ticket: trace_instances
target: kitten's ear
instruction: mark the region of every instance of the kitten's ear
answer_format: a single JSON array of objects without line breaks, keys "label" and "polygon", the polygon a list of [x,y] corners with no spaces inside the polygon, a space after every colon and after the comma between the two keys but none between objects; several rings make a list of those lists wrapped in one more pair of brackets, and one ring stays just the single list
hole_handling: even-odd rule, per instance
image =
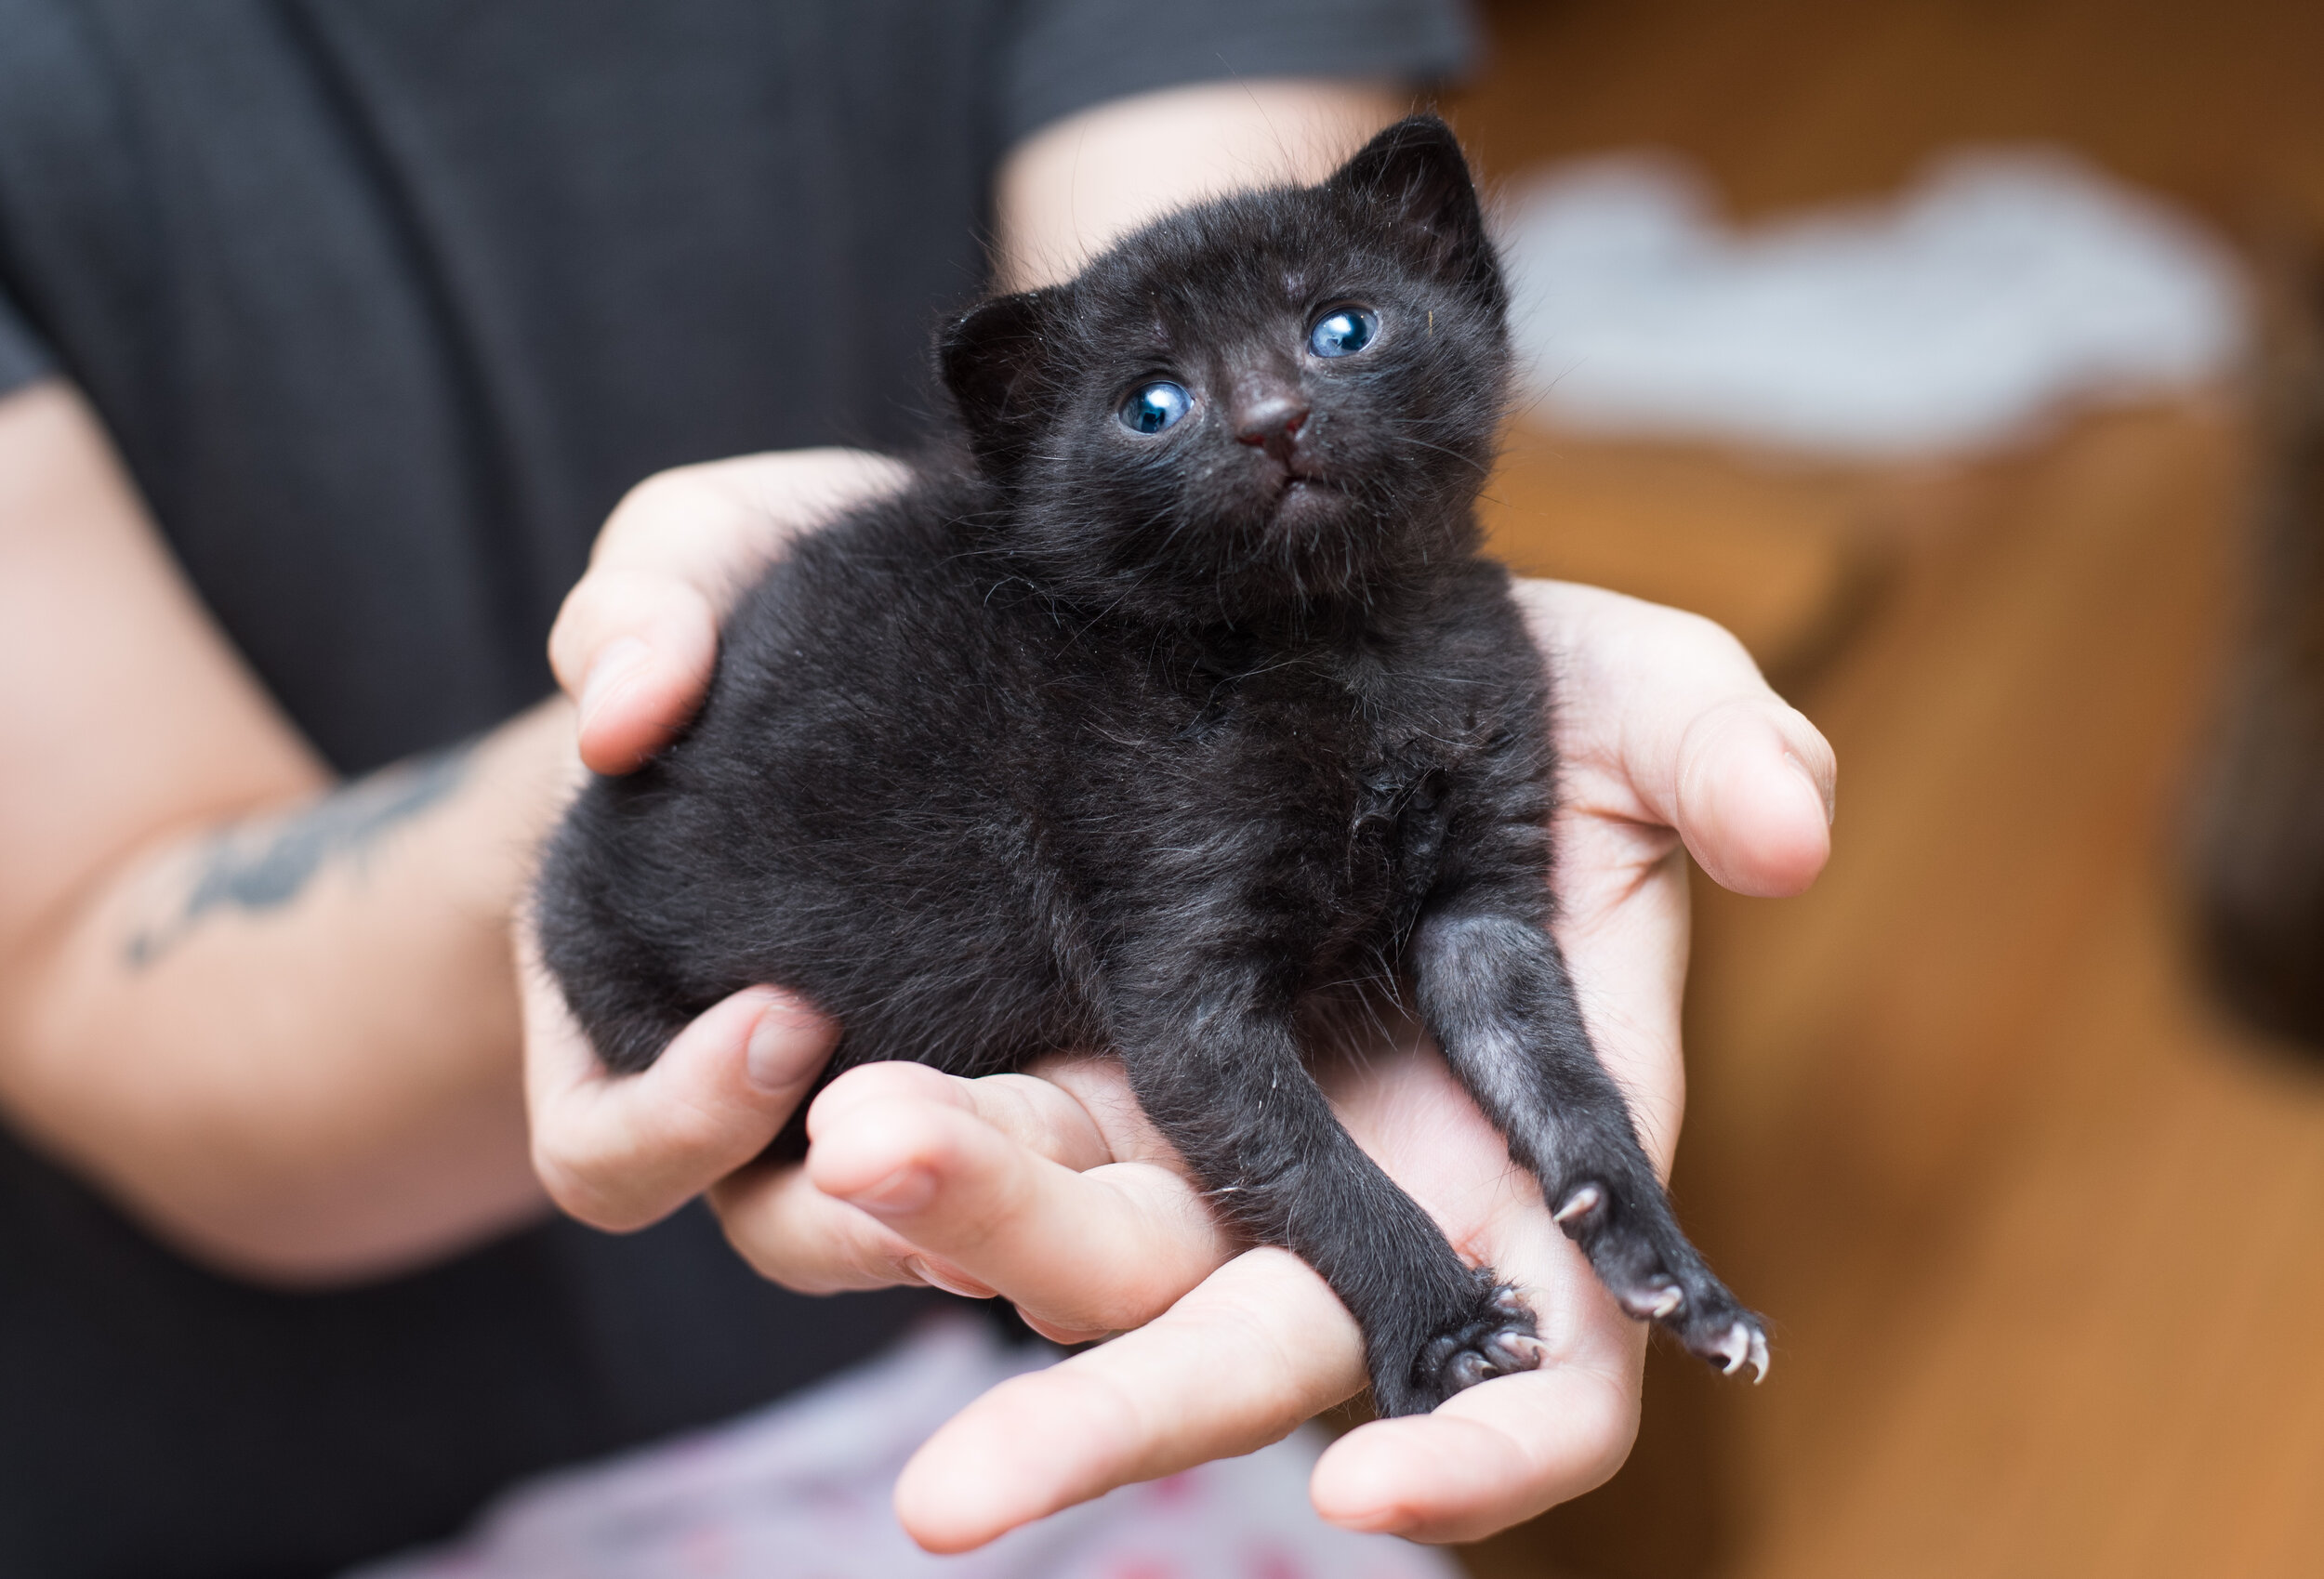
[{"label": "kitten's ear", "polygon": [[1467,161],[1451,127],[1433,114],[1416,114],[1385,128],[1326,181],[1325,190],[1356,198],[1381,210],[1421,243],[1437,269],[1450,278],[1466,278],[1484,272],[1499,278],[1492,247]]},{"label": "kitten's ear", "polygon": [[1046,415],[1045,377],[1049,355],[1048,332],[1060,292],[1052,287],[990,299],[953,321],[942,334],[940,350],[942,372],[962,417],[975,455],[991,470],[1003,474],[1024,455]]}]

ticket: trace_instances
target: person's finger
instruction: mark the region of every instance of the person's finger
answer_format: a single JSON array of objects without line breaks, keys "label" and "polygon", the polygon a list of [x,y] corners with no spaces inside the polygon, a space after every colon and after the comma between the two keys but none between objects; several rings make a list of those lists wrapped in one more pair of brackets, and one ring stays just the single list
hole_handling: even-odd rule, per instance
[{"label": "person's finger", "polygon": [[1568,802],[1588,810],[1669,824],[1714,880],[1741,893],[1767,896],[1797,894],[1810,884],[1829,856],[1837,769],[1829,745],[1808,720],[1772,691],[1739,642],[1710,620],[1593,588],[1538,581],[1519,583],[1519,598],[1559,674],[1559,740],[1566,758]]},{"label": "person's finger", "polygon": [[574,654],[559,671],[572,670],[581,757],[594,771],[623,773],[638,767],[692,716],[709,682],[716,656],[718,615],[712,598],[693,582],[622,568],[594,571],[574,588],[560,612],[551,649]]},{"label": "person's finger", "polygon": [[922,1282],[971,1296],[1006,1295],[1045,1336],[1074,1343],[1150,1319],[1215,1268],[1230,1249],[1193,1187],[1169,1167],[1147,1162],[1111,1163],[1108,1138],[1080,1100],[1049,1082],[1014,1074],[966,1081],[915,1064],[874,1064],[847,1072],[819,1097],[808,1121],[812,1147],[806,1169],[750,1169],[718,1183],[710,1194],[730,1240],[760,1273],[805,1293]]},{"label": "person's finger", "polygon": [[1286,1251],[1258,1248],[1235,1257],[1152,1323],[1042,1371],[1016,1377],[984,1394],[939,1429],[908,1463],[897,1483],[894,1507],[905,1530],[927,1550],[948,1553],[969,1550],[1023,1524],[1129,1482],[1156,1478],[1209,1459],[1252,1452],[1362,1388],[1362,1342],[1354,1322],[1317,1275]]},{"label": "person's finger", "polygon": [[[996,1292],[915,1244],[874,1216],[817,1188],[803,1166],[746,1167],[719,1181],[707,1193],[730,1243],[760,1275],[800,1292],[819,1294],[925,1283],[968,1297],[989,1297]],[[1080,1102],[1048,1083],[1017,1074],[967,1081],[916,1063],[880,1063],[848,1071],[831,1083],[811,1112],[811,1139],[817,1125],[814,1114],[863,1107],[867,1122],[878,1125],[887,1101],[898,1097],[958,1103],[984,1114],[1014,1141],[1071,1167],[1095,1166],[1109,1159],[1104,1138]]]},{"label": "person's finger", "polygon": [[1176,1172],[1143,1162],[1089,1165],[1097,1133],[1085,1115],[1077,1125],[1043,1111],[1074,1106],[1063,1092],[1028,1080],[958,1081],[913,1065],[875,1065],[850,1072],[822,1096],[810,1114],[809,1179],[826,1195],[852,1204],[907,1240],[943,1273],[953,1270],[1008,1297],[1046,1332],[1083,1337],[1142,1324],[1167,1309],[1224,1261],[1233,1247],[1197,1191]]},{"label": "person's finger", "polygon": [[[1361,1334],[1317,1275],[1285,1251],[1260,1248],[1235,1258],[1155,1322],[1045,1370],[1011,1379],[972,1402],[927,1441],[899,1477],[894,1504],[902,1525],[924,1548],[944,1553],[971,1549],[1016,1527],[1119,1486],[1261,1447],[1363,1388]],[[1542,1313],[1546,1358],[1540,1370],[1498,1378],[1459,1394],[1431,1415],[1367,1425],[1326,1453],[1310,1485],[1317,1509],[1338,1524],[1431,1540],[1474,1538],[1592,1488],[1618,1467],[1636,1432],[1638,1368],[1645,1337],[1577,1264],[1553,1277],[1557,1298],[1529,1285],[1526,1296]],[[1526,1262],[1511,1255],[1500,1270]]]},{"label": "person's finger", "polygon": [[769,1164],[740,1168],[713,1183],[705,1193],[732,1247],[759,1276],[799,1293],[817,1295],[918,1284],[936,1286],[970,1298],[990,1297],[994,1292],[962,1274],[928,1259],[915,1245],[865,1212],[819,1191],[798,1164]]},{"label": "person's finger", "polygon": [[594,547],[588,571],[569,595],[550,635],[549,658],[560,683],[579,704],[581,755],[594,770],[617,773],[635,768],[693,714],[713,668],[717,625],[734,596],[791,535],[876,493],[900,486],[909,471],[892,460],[864,452],[825,449],[740,457],[664,472],[634,488],[610,517]]},{"label": "person's finger", "polygon": [[[741,1169],[712,1186],[707,1196],[733,1248],[762,1276],[800,1292],[819,1294],[924,1283],[970,1297],[990,1297],[995,1291],[916,1245],[872,1215],[817,1188],[801,1165],[769,1165]],[[878,1125],[889,1100],[899,1097],[957,1103],[982,1113],[1013,1141],[1070,1167],[1096,1166],[1110,1158],[1106,1139],[1090,1112],[1064,1090],[1027,1076],[1007,1074],[971,1082],[918,1064],[880,1063],[848,1071],[831,1083],[811,1112],[811,1139],[817,1125],[812,1114],[865,1107],[868,1123]]]},{"label": "person's finger", "polygon": [[[1124,1484],[1262,1446],[1364,1386],[1362,1338],[1352,1318],[1314,1272],[1287,1252],[1264,1247],[1234,1258],[1153,1322],[1044,1371],[1013,1379],[974,1402],[932,1436],[899,1479],[895,1506],[908,1533],[932,1551],[965,1551],[1021,1524]],[[1312,1491],[1325,1516],[1361,1530],[1392,1530],[1423,1539],[1458,1539],[1508,1524],[1599,1483],[1618,1466],[1633,1435],[1645,1328],[1625,1315],[1540,1205],[1538,1191],[1491,1158],[1489,1129],[1440,1070],[1417,1073],[1367,1099],[1350,1118],[1374,1140],[1433,1214],[1455,1208],[1454,1242],[1518,1286],[1538,1319],[1544,1359],[1540,1371],[1497,1378],[1459,1395],[1431,1415],[1366,1426],[1320,1461]]]},{"label": "person's finger", "polygon": [[1552,1222],[1531,1177],[1482,1165],[1499,1138],[1433,1059],[1406,1059],[1396,1062],[1397,1077],[1361,1096],[1350,1117],[1399,1178],[1442,1221],[1473,1225],[1454,1239],[1523,1290],[1545,1353],[1541,1366],[1460,1392],[1429,1415],[1367,1424],[1327,1451],[1311,1480],[1311,1498],[1324,1518],[1349,1527],[1437,1541],[1477,1538],[1588,1491],[1618,1469],[1634,1436],[1647,1328],[1628,1316],[1595,1276],[1583,1252]]},{"label": "person's finger", "polygon": [[535,1167],[553,1200],[569,1214],[596,1227],[622,1232],[655,1221],[763,1151],[812,1085],[837,1040],[838,1029],[798,998],[769,987],[747,988],[715,1006],[680,1033],[650,1069],[636,1075],[611,1075],[598,1061],[545,973],[529,956],[523,969],[527,1031],[526,1078]]},{"label": "person's finger", "polygon": [[818,1096],[807,1118],[811,1142],[822,1146],[835,1124],[856,1117],[855,1110],[901,1102],[932,1104],[978,1116],[1010,1139],[1051,1162],[1079,1171],[1119,1160],[1097,1118],[1077,1094],[1050,1080],[1025,1073],[1007,1073],[975,1078],[960,1077],[915,1061],[890,1061],[857,1066],[838,1076]]},{"label": "person's finger", "polygon": [[[1736,892],[1763,897],[1786,897],[1804,891],[1829,860],[1836,768],[1829,747],[1802,716],[1770,694],[1734,698],[1699,715],[1683,732],[1676,749],[1670,797],[1673,821],[1696,859],[1715,880]],[[1657,770],[1670,760],[1659,754],[1649,760]]]},{"label": "person's finger", "polygon": [[1500,1378],[1457,1395],[1430,1415],[1367,1423],[1328,1447],[1311,1476],[1311,1500],[1324,1519],[1348,1528],[1430,1542],[1473,1541],[1602,1485],[1620,1467],[1635,1437],[1639,1399],[1634,1364],[1607,1369],[1569,1362]]}]

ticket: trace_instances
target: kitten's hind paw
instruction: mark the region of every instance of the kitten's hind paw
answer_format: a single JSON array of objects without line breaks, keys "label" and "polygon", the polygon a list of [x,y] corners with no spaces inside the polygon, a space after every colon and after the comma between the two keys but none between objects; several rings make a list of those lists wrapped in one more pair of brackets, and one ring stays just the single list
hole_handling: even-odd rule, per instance
[{"label": "kitten's hind paw", "polygon": [[1764,1380],[1771,1364],[1764,1323],[1736,1301],[1705,1265],[1663,1210],[1626,1208],[1617,1191],[1594,1180],[1571,1188],[1559,1201],[1552,1218],[1587,1252],[1601,1280],[1630,1316],[1662,1326],[1693,1353],[1732,1375],[1750,1363],[1755,1382]]},{"label": "kitten's hind paw", "polygon": [[1413,1386],[1403,1398],[1375,1398],[1384,1415],[1424,1413],[1452,1395],[1493,1377],[1538,1368],[1544,1354],[1533,1314],[1512,1286],[1490,1284],[1479,1307],[1462,1322],[1428,1339],[1413,1365]]}]

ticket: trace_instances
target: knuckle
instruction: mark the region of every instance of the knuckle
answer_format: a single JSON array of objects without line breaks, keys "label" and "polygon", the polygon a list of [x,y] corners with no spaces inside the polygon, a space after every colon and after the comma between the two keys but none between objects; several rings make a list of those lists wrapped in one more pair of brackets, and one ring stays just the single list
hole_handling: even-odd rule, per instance
[{"label": "knuckle", "polygon": [[654,473],[633,485],[615,506],[600,535],[600,548],[623,546],[630,539],[646,531],[700,491],[699,467],[682,467]]},{"label": "knuckle", "polygon": [[894,1236],[878,1229],[865,1231],[852,1224],[844,1229],[825,1226],[820,1238],[818,1259],[825,1269],[814,1274],[824,1287],[831,1290],[922,1284],[926,1281],[909,1267],[917,1250]]},{"label": "knuckle", "polygon": [[1143,1278],[1110,1278],[1097,1286],[1076,1291],[1071,1298],[1057,1301],[1045,1311],[1050,1319],[1079,1330],[1105,1332],[1129,1331],[1144,1326],[1169,1308],[1176,1296],[1149,1286]]},{"label": "knuckle", "polygon": [[942,1088],[937,1083],[949,1078],[928,1066],[904,1061],[884,1061],[857,1065],[837,1075],[826,1088],[825,1100],[835,1092],[840,1099],[828,1102],[833,1111],[860,1102],[920,1099]]},{"label": "knuckle", "polygon": [[1747,678],[1750,689],[1773,694],[1766,687],[1758,665],[1739,638],[1723,625],[1698,612],[1654,605],[1666,628],[1656,636],[1656,644],[1663,646],[1689,665],[1712,666],[1731,672],[1739,682]]},{"label": "knuckle", "polygon": [[687,1100],[667,1103],[654,1117],[651,1132],[638,1138],[636,1150],[645,1156],[677,1161],[714,1157],[749,1143],[752,1121],[747,1110],[730,1112],[700,1101]]},{"label": "knuckle", "polygon": [[1759,697],[1727,696],[1702,709],[1688,721],[1678,741],[1678,765],[1683,783],[1691,788],[1706,775],[1715,775],[1715,760],[1732,743],[1748,736],[1759,736],[1761,728],[1770,721]]}]

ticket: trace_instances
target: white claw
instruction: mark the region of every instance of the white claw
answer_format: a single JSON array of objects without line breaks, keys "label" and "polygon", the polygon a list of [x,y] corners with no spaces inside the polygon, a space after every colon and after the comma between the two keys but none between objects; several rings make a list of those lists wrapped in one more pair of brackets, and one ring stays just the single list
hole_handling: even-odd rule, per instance
[{"label": "white claw", "polygon": [[1683,1292],[1678,1287],[1670,1287],[1663,1290],[1653,1305],[1645,1312],[1650,1319],[1663,1319],[1678,1309],[1684,1299]]},{"label": "white claw", "polygon": [[1586,1185],[1575,1192],[1553,1216],[1552,1222],[1559,1225],[1594,1211],[1603,1200],[1600,1191],[1594,1185]]},{"label": "white claw", "polygon": [[1723,1374],[1733,1375],[1748,1362],[1754,1369],[1754,1385],[1763,1382],[1770,1370],[1770,1356],[1764,1335],[1742,1322],[1736,1322],[1729,1331],[1717,1350],[1726,1358]]},{"label": "white claw", "polygon": [[1524,1369],[1538,1369],[1546,1357],[1546,1346],[1538,1338],[1521,1335],[1510,1335],[1497,1339],[1498,1346],[1506,1350],[1524,1363]]}]

